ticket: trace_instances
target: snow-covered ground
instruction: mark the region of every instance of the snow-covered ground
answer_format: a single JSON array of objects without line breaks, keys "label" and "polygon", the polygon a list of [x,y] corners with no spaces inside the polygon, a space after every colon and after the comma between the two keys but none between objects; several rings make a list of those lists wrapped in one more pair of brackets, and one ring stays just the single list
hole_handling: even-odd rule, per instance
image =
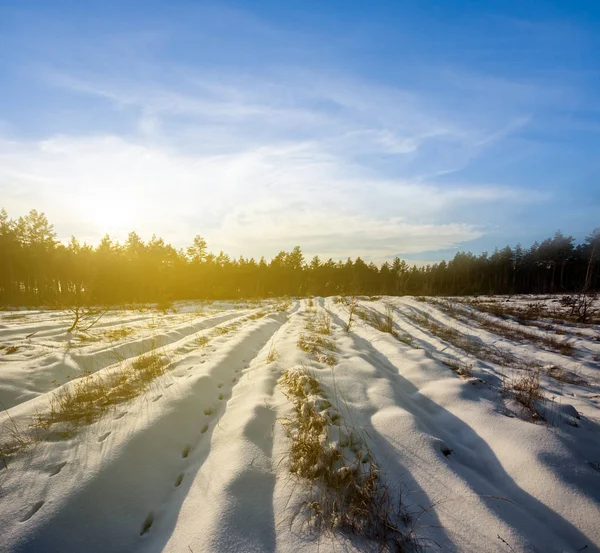
[{"label": "snow-covered ground", "polygon": [[[179,303],[167,314],[151,308],[109,311],[88,332],[66,332],[72,321],[65,312],[47,310],[0,312],[0,391],[3,456],[0,460],[0,552],[290,552],[377,551],[380,544],[344,532],[311,532],[305,503],[310,499],[311,482],[290,473],[290,435],[285,425],[293,416],[293,405],[279,381],[285,371],[303,365],[317,379],[325,396],[348,425],[362,435],[380,469],[380,478],[403,508],[403,530],[423,551],[498,552],[600,552],[600,326],[559,320],[503,317],[454,298],[382,297],[356,301],[325,298],[245,303]],[[89,421],[73,426],[36,424],[56,400],[83,382],[103,379],[154,350],[166,367],[138,396],[116,399]],[[522,377],[532,375],[539,388],[529,409],[516,399]],[[532,313],[530,298],[511,298],[512,306]],[[391,317],[393,333],[382,331],[387,317]]]}]

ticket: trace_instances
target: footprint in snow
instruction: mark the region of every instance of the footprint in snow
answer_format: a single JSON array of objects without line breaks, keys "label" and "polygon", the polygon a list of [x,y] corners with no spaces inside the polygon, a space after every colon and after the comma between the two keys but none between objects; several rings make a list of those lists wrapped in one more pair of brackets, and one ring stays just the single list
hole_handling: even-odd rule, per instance
[{"label": "footprint in snow", "polygon": [[201,433],[205,433],[208,429],[208,425],[206,423],[201,429]]},{"label": "footprint in snow", "polygon": [[118,420],[124,417],[127,413],[127,411],[125,411],[118,414],[114,417],[114,420]]},{"label": "footprint in snow", "polygon": [[184,473],[180,473],[182,474],[179,474],[175,482],[175,487],[179,487],[180,486],[182,482],[184,477]]},{"label": "footprint in snow", "polygon": [[173,384],[174,383],[170,383],[166,385],[165,388],[167,388],[167,389],[171,387]]},{"label": "footprint in snow", "polygon": [[57,475],[67,463],[66,461],[57,465],[49,472],[49,476],[51,477]]},{"label": "footprint in snow", "polygon": [[160,394],[158,395],[152,399],[152,402],[155,402],[159,400],[163,397],[162,394]]},{"label": "footprint in snow", "polygon": [[218,388],[222,388],[223,387],[223,383],[219,383],[217,386]]},{"label": "footprint in snow", "polygon": [[98,442],[103,442],[111,433],[111,431],[109,431],[103,434],[98,438]]},{"label": "footprint in snow", "polygon": [[191,446],[189,445],[190,444],[186,445],[182,451],[182,458],[186,458],[188,457],[191,450]]},{"label": "footprint in snow", "polygon": [[153,512],[150,512],[146,518],[142,526],[140,533],[140,535],[144,535],[145,534],[149,531],[153,524],[154,520],[154,516]]},{"label": "footprint in snow", "polygon": [[28,520],[36,514],[44,504],[44,501],[38,501],[38,502],[33,505],[33,506],[21,520],[21,522],[24,522]]}]

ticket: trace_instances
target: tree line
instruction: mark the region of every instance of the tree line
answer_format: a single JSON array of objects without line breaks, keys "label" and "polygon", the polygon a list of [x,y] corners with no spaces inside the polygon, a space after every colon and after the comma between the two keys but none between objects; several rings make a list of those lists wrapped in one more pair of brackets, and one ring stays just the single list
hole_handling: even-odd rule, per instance
[{"label": "tree line", "polygon": [[344,261],[322,260],[317,256],[307,261],[298,246],[289,252],[282,251],[270,260],[239,257],[234,260],[221,251],[217,256],[209,251],[205,240],[197,235],[187,249],[177,249],[155,236],[145,243],[135,232],[131,232],[123,245],[106,235],[95,248],[72,237],[68,245],[58,241],[53,227],[43,213],[33,210],[18,219],[10,219],[5,210],[0,210],[0,305],[53,306],[170,301],[188,299],[224,299],[316,295],[465,295],[488,294],[588,292],[600,290],[600,228],[596,229],[579,244],[559,231],[551,237],[526,249],[518,245],[476,255],[460,251],[450,260],[418,267],[398,258],[380,265],[363,261],[360,257]]}]

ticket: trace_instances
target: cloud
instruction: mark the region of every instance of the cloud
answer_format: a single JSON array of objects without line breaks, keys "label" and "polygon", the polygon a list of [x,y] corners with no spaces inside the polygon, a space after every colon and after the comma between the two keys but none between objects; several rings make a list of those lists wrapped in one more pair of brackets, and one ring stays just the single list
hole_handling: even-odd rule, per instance
[{"label": "cloud", "polygon": [[252,148],[239,152],[216,155],[184,154],[172,148],[117,136],[102,135],[81,137],[59,136],[36,142],[0,142],[0,190],[11,216],[35,207],[46,212],[62,239],[73,234],[95,243],[105,231],[122,240],[131,229],[148,239],[153,232],[180,246],[188,244],[196,233],[204,234],[213,250],[222,249],[233,255],[270,256],[299,244],[307,255],[341,258],[360,255],[367,259],[384,259],[396,254],[415,253],[448,248],[482,236],[485,226],[454,222],[444,223],[436,222],[448,207],[522,200],[515,191],[501,187],[440,186],[396,179],[366,177],[345,159],[321,150],[321,144],[308,142]]},{"label": "cloud", "polygon": [[242,72],[154,63],[144,58],[136,62],[134,54],[122,68],[118,60],[75,70],[48,65],[36,73],[42,83],[71,98],[74,117],[90,103],[119,120],[119,129],[108,129],[100,117],[86,134],[65,131],[70,123],[66,119],[60,133],[48,133],[36,140],[15,139],[0,141],[0,193],[11,216],[35,208],[45,211],[63,239],[71,234],[96,243],[105,231],[122,240],[131,229],[148,238],[154,232],[179,247],[188,244],[197,232],[208,238],[211,247],[235,255],[270,256],[299,244],[307,255],[341,258],[360,255],[367,259],[383,259],[394,255],[443,250],[483,236],[492,222],[464,215],[486,208],[544,201],[545,196],[498,183],[440,180],[436,177],[458,171],[483,152],[528,125],[529,117],[478,104],[474,111],[450,109],[429,93],[378,84],[335,72],[273,66]]}]

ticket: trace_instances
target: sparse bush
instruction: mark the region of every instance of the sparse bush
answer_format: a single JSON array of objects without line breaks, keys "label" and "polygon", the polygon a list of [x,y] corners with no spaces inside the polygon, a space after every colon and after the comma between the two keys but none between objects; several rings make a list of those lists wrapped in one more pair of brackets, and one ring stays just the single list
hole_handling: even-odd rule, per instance
[{"label": "sparse bush", "polygon": [[511,397],[528,411],[534,419],[545,420],[544,410],[540,408],[546,400],[540,385],[540,370],[535,370],[510,378],[505,378],[503,382],[503,392],[510,397]]},{"label": "sparse bush", "polygon": [[[354,321],[354,317],[357,310],[357,305],[356,298],[352,298],[352,300],[348,305],[349,318],[345,328],[346,332],[350,332],[352,325]],[[340,302],[335,302],[338,303]]]},{"label": "sparse bush", "polygon": [[561,306],[570,308],[569,316],[574,317],[578,323],[588,323],[598,314],[598,310],[594,306],[597,297],[597,293],[585,293],[583,292],[576,295],[570,296],[563,296],[561,299]]},{"label": "sparse bush", "polygon": [[71,333],[77,330],[81,332],[85,332],[90,329],[99,322],[102,317],[108,312],[108,308],[103,308],[83,307],[78,305],[68,309],[67,312],[67,316],[71,324],[67,331],[67,332]]}]

